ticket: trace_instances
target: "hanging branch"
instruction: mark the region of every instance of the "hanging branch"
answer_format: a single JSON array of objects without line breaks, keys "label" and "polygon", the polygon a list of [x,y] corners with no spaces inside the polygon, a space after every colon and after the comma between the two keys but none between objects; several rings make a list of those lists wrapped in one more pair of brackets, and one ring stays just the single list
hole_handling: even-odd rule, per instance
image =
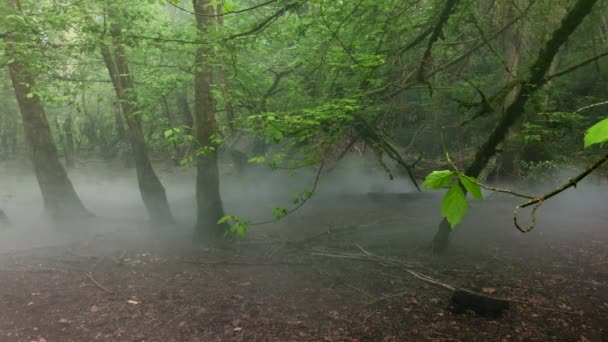
[{"label": "hanging branch", "polygon": [[387,155],[405,169],[408,174],[408,176],[418,191],[421,191],[420,187],[414,175],[412,170],[415,164],[413,166],[406,163],[397,150],[388,140],[388,139],[374,129],[368,122],[361,118],[358,118],[355,123],[354,127],[359,133],[360,137],[378,150],[387,153]]},{"label": "hanging branch", "polygon": [[316,190],[323,169],[325,164],[325,160],[328,154],[322,159],[320,164],[311,190],[306,197],[302,200],[300,202],[297,206],[292,209],[288,211],[280,218],[265,221],[250,223],[249,226],[263,225],[280,221],[280,220],[289,215],[297,211],[308,202],[308,200],[312,198],[312,196]]},{"label": "hanging branch", "polygon": [[[524,233],[529,232],[535,228],[535,212],[546,200],[557,195],[571,187],[576,187],[580,181],[597,169],[607,161],[608,161],[608,155],[607,153],[584,171],[575,177],[570,179],[560,187],[553,190],[541,196],[537,197],[517,206],[514,212],[513,221],[518,230]],[[531,224],[526,227],[522,227],[518,222],[518,209],[534,205],[535,205],[531,213]]]}]

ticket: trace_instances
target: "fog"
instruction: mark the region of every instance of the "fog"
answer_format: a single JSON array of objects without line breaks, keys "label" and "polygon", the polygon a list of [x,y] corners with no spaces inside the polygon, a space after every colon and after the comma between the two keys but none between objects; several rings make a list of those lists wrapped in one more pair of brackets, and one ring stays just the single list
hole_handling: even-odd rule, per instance
[{"label": "fog", "polygon": [[[425,247],[424,239],[430,239],[440,219],[441,191],[417,191],[409,179],[398,177],[393,179],[373,160],[362,157],[353,157],[321,170],[313,197],[300,208],[280,221],[262,225],[255,224],[273,220],[272,211],[276,207],[294,208],[293,199],[303,192],[312,190],[319,170],[317,166],[293,170],[270,170],[267,166],[253,165],[243,174],[237,175],[231,172],[230,165],[222,165],[221,192],[226,214],[236,215],[253,223],[248,238],[262,232],[271,232],[283,239],[300,238],[316,234],[330,226],[360,224],[390,221],[390,225],[377,225],[364,231],[377,236],[381,231],[388,231],[392,234],[415,232],[421,240],[415,242]],[[45,217],[38,185],[30,166],[23,162],[13,162],[2,165],[0,187],[1,204],[12,224],[0,232],[0,251],[22,249],[66,243],[75,239],[85,239],[100,234],[121,233],[121,239],[128,233],[133,240],[144,239],[151,226],[140,196],[134,169],[126,169],[120,165],[98,161],[80,164],[68,173],[83,203],[96,215],[94,219],[60,224],[73,226],[68,229],[54,225]],[[471,245],[504,242],[501,238],[508,237],[511,243],[537,241],[545,235],[562,238],[595,231],[608,220],[605,203],[608,184],[603,178],[592,175],[578,185],[547,201],[538,212],[536,229],[530,234],[521,234],[512,224],[513,211],[516,205],[526,201],[512,196],[484,191],[485,201],[470,200],[470,210],[463,223],[457,227],[453,239],[457,247],[462,242]],[[169,235],[187,242],[195,222],[195,169],[156,165],[165,188],[177,225],[168,229]],[[560,185],[579,171],[574,169],[544,176],[544,183],[532,182],[513,184],[499,184],[498,187],[513,189],[527,194],[538,195]],[[519,216],[523,225],[529,222],[529,210],[523,209]],[[302,221],[310,221],[310,226],[301,228]]]}]

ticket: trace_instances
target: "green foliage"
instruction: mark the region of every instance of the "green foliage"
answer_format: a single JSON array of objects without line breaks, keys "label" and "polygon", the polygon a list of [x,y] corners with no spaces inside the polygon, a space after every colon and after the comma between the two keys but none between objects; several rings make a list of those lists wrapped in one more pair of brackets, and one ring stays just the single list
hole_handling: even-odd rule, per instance
[{"label": "green foliage", "polygon": [[608,118],[597,123],[587,130],[584,140],[584,144],[585,148],[589,147],[596,144],[602,144],[608,141]]},{"label": "green foliage", "polygon": [[250,226],[250,222],[242,219],[240,217],[233,215],[226,215],[219,220],[217,224],[226,224],[230,226],[225,233],[227,235],[231,234],[240,237],[244,237],[247,233]]},{"label": "green foliage", "polygon": [[468,209],[468,206],[466,196],[464,192],[459,184],[454,184],[446,193],[442,202],[441,208],[441,212],[442,216],[446,218],[450,225],[452,229],[458,224],[459,224],[466,213]]},{"label": "green foliage", "polygon": [[279,207],[273,209],[273,215],[276,220],[279,220],[286,216],[288,213],[288,209],[286,208]]},{"label": "green foliage", "polygon": [[263,156],[257,156],[250,158],[248,161],[249,163],[262,164],[266,161],[266,158]]},{"label": "green foliage", "polygon": [[481,200],[484,198],[483,197],[479,183],[473,178],[465,175],[461,173],[458,173],[458,177],[460,181],[460,182],[465,188],[475,199]]},{"label": "green foliage", "polygon": [[481,187],[476,179],[465,175],[458,171],[444,170],[439,171],[434,171],[427,175],[423,184],[424,187],[437,190],[450,186],[443,199],[441,209],[441,215],[446,218],[452,228],[459,224],[466,213],[468,209],[467,199],[463,187],[475,198],[479,200],[483,199]]},{"label": "green foliage", "polygon": [[441,171],[434,171],[426,177],[423,186],[430,189],[439,189],[449,186],[452,181],[455,174],[452,170],[443,170]]}]

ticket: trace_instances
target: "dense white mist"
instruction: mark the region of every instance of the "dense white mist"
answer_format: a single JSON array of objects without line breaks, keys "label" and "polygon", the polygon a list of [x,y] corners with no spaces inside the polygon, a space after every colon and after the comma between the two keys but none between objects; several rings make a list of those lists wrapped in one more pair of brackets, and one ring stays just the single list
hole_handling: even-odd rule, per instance
[{"label": "dense white mist", "polygon": [[[147,216],[137,186],[135,170],[100,162],[87,162],[68,172],[72,181],[83,202],[97,217],[91,220],[74,222],[69,232],[55,229],[43,215],[41,195],[35,177],[29,166],[6,163],[1,166],[0,197],[2,208],[13,223],[10,228],[0,232],[0,252],[4,251],[59,244],[111,232],[129,233],[135,239],[149,230]],[[315,194],[309,202],[279,225],[285,234],[303,227],[310,217],[320,216],[311,231],[325,228],[318,225],[344,223],[359,224],[384,218],[393,222],[391,227],[382,224],[378,229],[416,231],[428,237],[432,236],[440,219],[440,193],[418,194],[407,178],[389,179],[387,174],[375,161],[362,158],[351,158],[343,161],[335,167],[328,165],[321,173]],[[512,212],[519,199],[492,196],[483,202],[471,200],[471,210],[457,230],[453,241],[457,243],[482,244],[499,237],[511,237],[515,242],[537,239],[544,234],[564,236],[597,230],[608,223],[608,214],[606,210],[608,183],[593,175],[579,185],[546,202],[538,214],[535,233],[524,235],[518,233],[512,225]],[[254,165],[243,175],[237,176],[223,171],[221,190],[226,213],[238,215],[254,222],[272,219],[272,209],[278,207],[293,208],[292,201],[300,192],[313,189],[318,170],[317,166],[290,172],[285,170],[272,171],[267,167]],[[174,229],[176,235],[188,236],[195,219],[195,170],[191,168],[176,169],[157,164],[157,170],[165,187],[173,212],[179,224]],[[575,175],[575,170],[552,175],[550,185],[521,186],[514,187],[527,193],[539,194]],[[522,210],[521,217],[523,223],[528,221],[528,210]],[[265,226],[252,227],[252,232],[264,230]],[[230,167],[224,164],[221,169],[226,172]],[[411,194],[407,197],[393,196],[399,194]],[[320,222],[326,219],[332,222]]]}]

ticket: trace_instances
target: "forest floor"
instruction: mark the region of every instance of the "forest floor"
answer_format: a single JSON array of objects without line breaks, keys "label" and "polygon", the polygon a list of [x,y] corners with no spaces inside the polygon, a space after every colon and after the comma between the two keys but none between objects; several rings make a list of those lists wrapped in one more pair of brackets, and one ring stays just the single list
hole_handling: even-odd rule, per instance
[{"label": "forest floor", "polygon": [[[538,218],[548,228],[528,235],[518,234],[510,224],[510,205],[487,203],[473,210],[454,238],[449,253],[441,257],[433,256],[427,248],[437,220],[436,216],[421,214],[440,210],[437,199],[368,198],[332,206],[322,203],[310,207],[278,224],[253,229],[249,236],[227,248],[196,247],[176,241],[159,244],[138,237],[142,232],[129,230],[97,234],[65,244],[1,252],[0,260],[0,341],[163,341],[582,341],[608,341],[608,233],[605,217],[580,214]],[[450,310],[451,291],[432,281],[468,289],[510,301],[510,308],[500,319],[483,318],[472,313],[456,314]],[[585,227],[572,233],[569,228]]]}]

